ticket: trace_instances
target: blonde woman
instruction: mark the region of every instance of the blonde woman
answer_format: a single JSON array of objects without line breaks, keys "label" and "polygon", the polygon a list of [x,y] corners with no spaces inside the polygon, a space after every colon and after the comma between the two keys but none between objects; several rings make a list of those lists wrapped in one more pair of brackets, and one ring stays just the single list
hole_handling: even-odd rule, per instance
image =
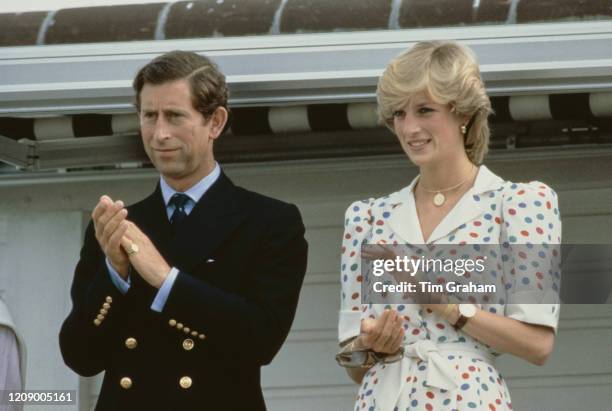
[{"label": "blonde woman", "polygon": [[[538,365],[544,364],[553,349],[559,314],[558,299],[546,292],[560,275],[550,247],[561,243],[561,225],[555,192],[542,182],[514,183],[503,180],[482,164],[489,141],[488,117],[491,107],[474,55],[467,47],[453,42],[422,42],[392,60],[380,79],[377,92],[380,118],[397,137],[409,160],[419,168],[419,175],[406,187],[388,196],[352,203],[346,213],[342,252],[342,295],[339,325],[339,343],[373,352],[354,368],[347,368],[350,377],[360,385],[355,410],[409,411],[474,410],[512,410],[511,398],[504,380],[495,367],[495,358],[505,352]],[[493,262],[504,282],[503,292],[510,297],[485,304],[412,304],[384,306],[362,302],[360,259],[361,244],[489,244],[500,251]],[[538,261],[523,263],[513,258],[521,244],[541,246],[548,252],[538,251]]]}]

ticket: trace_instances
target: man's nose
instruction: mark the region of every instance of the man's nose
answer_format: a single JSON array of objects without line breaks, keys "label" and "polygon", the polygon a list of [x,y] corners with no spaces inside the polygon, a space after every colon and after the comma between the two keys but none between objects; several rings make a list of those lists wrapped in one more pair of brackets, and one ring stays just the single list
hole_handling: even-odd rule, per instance
[{"label": "man's nose", "polygon": [[153,134],[153,138],[157,140],[164,140],[170,138],[170,129],[167,124],[162,118],[158,118],[154,126]]}]

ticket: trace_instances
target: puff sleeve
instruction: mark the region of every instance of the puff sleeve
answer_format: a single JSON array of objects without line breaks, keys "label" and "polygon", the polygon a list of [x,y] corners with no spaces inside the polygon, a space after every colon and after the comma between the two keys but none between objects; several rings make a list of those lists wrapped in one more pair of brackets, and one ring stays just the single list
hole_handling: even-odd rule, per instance
[{"label": "puff sleeve", "polygon": [[361,306],[361,284],[362,280],[361,271],[361,245],[371,232],[371,206],[373,199],[353,202],[346,210],[344,224],[344,232],[342,241],[341,256],[341,306],[339,314],[339,323],[338,330],[340,343],[360,334]]},{"label": "puff sleeve", "polygon": [[559,296],[561,274],[560,267],[561,222],[556,192],[545,184],[538,181],[528,183],[507,183],[504,188],[502,210],[503,221],[501,234],[504,281],[507,295],[506,316],[528,323],[551,327],[556,334],[560,311]]}]

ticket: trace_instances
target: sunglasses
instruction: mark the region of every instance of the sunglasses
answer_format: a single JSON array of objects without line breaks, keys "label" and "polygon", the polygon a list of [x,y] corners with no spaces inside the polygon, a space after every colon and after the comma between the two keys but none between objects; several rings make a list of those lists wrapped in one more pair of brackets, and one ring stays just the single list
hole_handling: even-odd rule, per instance
[{"label": "sunglasses", "polygon": [[404,348],[402,346],[397,352],[390,354],[378,353],[371,350],[364,349],[362,350],[343,350],[336,354],[335,358],[339,365],[348,368],[368,368],[377,363],[387,364],[396,362],[402,359],[404,354]]}]

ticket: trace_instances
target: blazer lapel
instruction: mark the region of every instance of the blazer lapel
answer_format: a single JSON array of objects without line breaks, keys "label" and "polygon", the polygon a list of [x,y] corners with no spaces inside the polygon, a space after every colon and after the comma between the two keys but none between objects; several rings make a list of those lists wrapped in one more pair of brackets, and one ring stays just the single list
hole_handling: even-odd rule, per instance
[{"label": "blazer lapel", "polygon": [[176,229],[175,235],[170,247],[170,254],[173,265],[180,269],[188,271],[199,263],[204,261],[220,244],[228,238],[246,217],[246,213],[239,201],[236,188],[227,176],[222,172],[219,178],[204,195],[196,205],[192,211],[181,223]]}]

